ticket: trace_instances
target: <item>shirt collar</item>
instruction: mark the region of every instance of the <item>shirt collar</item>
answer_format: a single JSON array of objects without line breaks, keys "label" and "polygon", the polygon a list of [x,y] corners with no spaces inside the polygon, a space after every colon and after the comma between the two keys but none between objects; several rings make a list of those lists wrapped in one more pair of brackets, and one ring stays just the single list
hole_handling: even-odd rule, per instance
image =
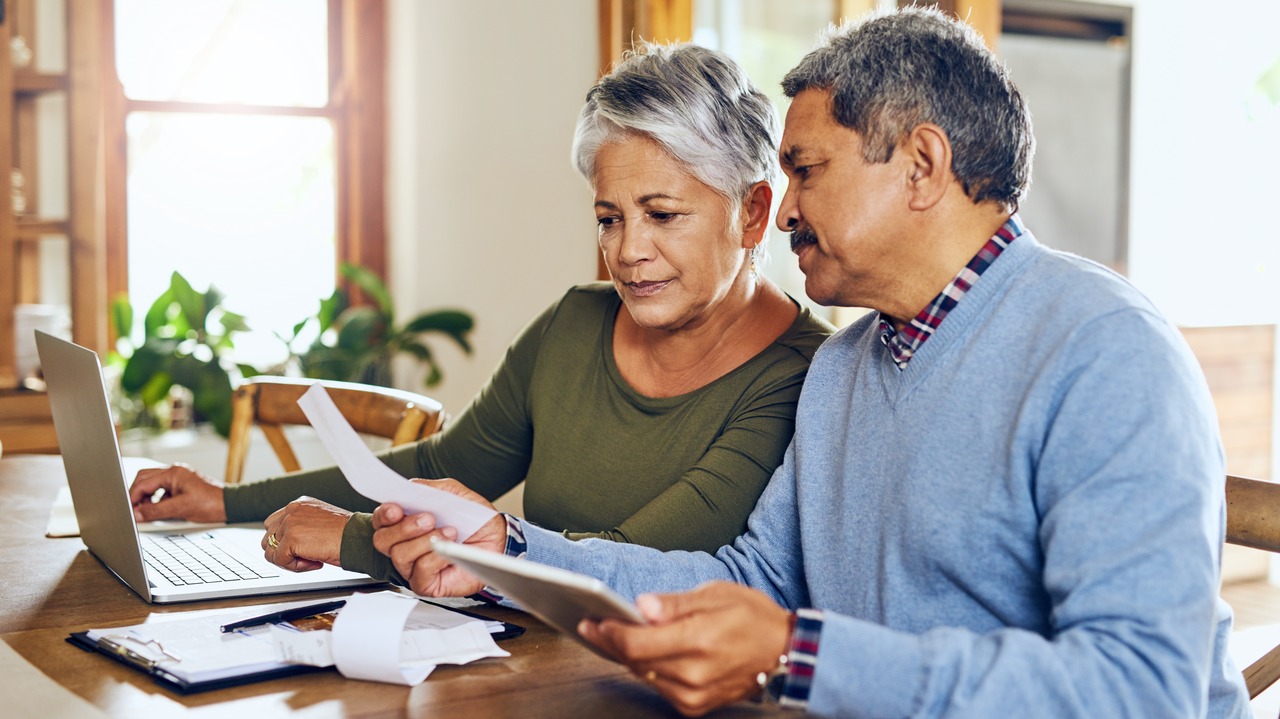
[{"label": "shirt collar", "polygon": [[880,337],[881,343],[887,347],[895,363],[900,370],[905,369],[911,358],[937,329],[947,315],[1008,246],[1011,242],[1024,233],[1025,228],[1019,216],[1015,212],[996,232],[938,295],[899,332],[882,312],[879,317]]}]

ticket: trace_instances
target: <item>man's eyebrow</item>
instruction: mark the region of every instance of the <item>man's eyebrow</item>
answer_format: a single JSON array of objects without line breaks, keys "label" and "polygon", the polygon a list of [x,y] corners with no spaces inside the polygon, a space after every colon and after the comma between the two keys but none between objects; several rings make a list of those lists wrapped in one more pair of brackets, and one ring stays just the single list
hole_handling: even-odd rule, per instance
[{"label": "man's eyebrow", "polygon": [[784,165],[793,166],[803,159],[806,152],[805,148],[794,144],[789,147],[782,150],[780,154],[780,162]]}]

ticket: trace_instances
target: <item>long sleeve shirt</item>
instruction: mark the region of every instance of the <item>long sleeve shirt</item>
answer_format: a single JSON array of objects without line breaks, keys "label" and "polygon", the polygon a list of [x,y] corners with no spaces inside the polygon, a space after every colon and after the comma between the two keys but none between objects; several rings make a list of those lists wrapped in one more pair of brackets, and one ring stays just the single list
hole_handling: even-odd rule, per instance
[{"label": "long sleeve shirt", "polygon": [[803,390],[792,444],[738,540],[714,553],[668,552],[589,541],[575,544],[526,524],[527,558],[599,576],[624,595],[684,590],[713,579],[737,581],[762,591],[784,607],[824,610],[807,709],[819,715],[862,717],[1121,717],[1247,717],[1250,709],[1242,678],[1226,653],[1231,614],[1217,594],[1225,519],[1223,458],[1211,399],[1199,368],[1177,331],[1126,281],[1094,263],[1048,250],[1027,233],[1010,244],[901,370],[880,340],[877,319],[870,315],[832,337],[818,352]]},{"label": "long sleeve shirt", "polygon": [[[574,539],[597,537],[658,547],[713,550],[745,531],[745,520],[780,460],[792,433],[796,403],[813,353],[832,331],[829,325],[802,307],[792,325],[763,350],[731,372],[692,392],[669,398],[649,398],[637,392],[621,377],[612,353],[613,326],[622,302],[611,285],[601,283],[576,287],[540,315],[517,338],[488,384],[464,411],[439,434],[381,455],[390,467],[406,477],[453,477],[491,500],[525,480],[525,517]],[[372,547],[371,502],[354,491],[335,467],[226,488],[224,495],[229,522],[259,520],[303,494],[358,512],[346,525],[341,548],[342,567],[394,579],[391,562]]]}]

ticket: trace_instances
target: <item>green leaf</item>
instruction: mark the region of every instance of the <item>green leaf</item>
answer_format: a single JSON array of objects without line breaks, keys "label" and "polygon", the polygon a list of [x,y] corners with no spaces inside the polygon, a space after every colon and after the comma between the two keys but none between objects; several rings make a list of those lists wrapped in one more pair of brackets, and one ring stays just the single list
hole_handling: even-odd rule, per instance
[{"label": "green leaf", "polygon": [[429,371],[424,381],[425,386],[429,388],[434,387],[440,383],[442,379],[442,375],[436,363],[432,361],[429,365]]},{"label": "green leaf", "polygon": [[185,385],[193,392],[193,408],[198,414],[211,422],[218,433],[225,438],[229,434],[233,389],[227,372],[215,360],[190,369],[194,375],[190,379],[190,383]]},{"label": "green leaf", "polygon": [[221,309],[221,305],[225,298],[224,294],[211,284],[202,296],[202,305],[203,317],[207,322],[207,319],[215,309]]},{"label": "green leaf", "polygon": [[419,332],[427,330],[437,330],[449,332],[468,332],[474,328],[474,321],[470,314],[459,310],[440,310],[418,315],[405,326],[405,330],[411,332]]},{"label": "green leaf", "polygon": [[349,309],[342,316],[338,332],[337,347],[349,350],[363,350],[380,343],[387,329],[385,319],[379,312],[370,307],[364,306]]},{"label": "green leaf", "polygon": [[189,328],[193,328],[199,331],[205,331],[205,323],[209,310],[204,296],[194,290],[187,280],[179,273],[175,271],[172,275],[170,288],[174,299],[178,304],[181,314]]},{"label": "green leaf", "polygon": [[127,293],[121,293],[112,301],[110,309],[113,326],[116,336],[132,345],[133,311],[132,306],[129,301]]},{"label": "green leaf", "polygon": [[195,391],[194,385],[198,382],[198,378],[206,363],[190,355],[178,355],[169,360],[169,370],[173,378],[174,383]]},{"label": "green leaf", "polygon": [[153,407],[162,401],[166,400],[174,383],[169,375],[164,372],[159,372],[150,376],[138,396],[146,407]]},{"label": "green leaf", "polygon": [[352,374],[354,363],[353,358],[346,352],[317,343],[312,346],[307,352],[300,357],[300,363],[303,374],[308,377],[316,379],[331,379],[335,380],[344,379]]},{"label": "green leaf", "polygon": [[153,303],[148,310],[144,318],[144,339],[160,336],[160,328],[168,324],[168,315],[170,307],[174,301],[174,296],[171,289],[162,293]]},{"label": "green leaf", "polygon": [[428,372],[423,383],[428,387],[435,387],[442,379],[442,373],[429,348],[417,341],[411,340],[401,344],[401,350],[419,360],[427,366]]},{"label": "green leaf", "polygon": [[430,349],[416,340],[407,340],[399,346],[401,350],[413,356],[417,359],[426,363],[433,363],[434,359]]},{"label": "green leaf", "polygon": [[420,333],[430,331],[438,331],[451,338],[465,353],[469,354],[473,351],[467,337],[474,327],[474,321],[470,314],[457,310],[442,310],[419,315],[409,322],[404,329],[405,333]]},{"label": "green leaf", "polygon": [[337,288],[329,298],[321,301],[317,318],[320,324],[320,332],[323,333],[335,324],[340,316],[350,305],[348,297],[344,290]]},{"label": "green leaf", "polygon": [[394,313],[393,305],[390,294],[385,285],[375,273],[362,266],[344,262],[339,269],[342,275],[353,282],[373,298],[378,307],[387,319],[388,324],[393,323]]},{"label": "green leaf", "polygon": [[237,363],[236,366],[240,373],[242,378],[246,379],[264,374],[264,373],[251,365],[241,363]]},{"label": "green leaf", "polygon": [[154,375],[165,372],[172,355],[178,344],[177,340],[167,339],[151,339],[136,349],[126,364],[121,377],[121,389],[128,394],[138,395],[148,383]]},{"label": "green leaf", "polygon": [[234,332],[247,332],[251,329],[247,323],[246,318],[239,314],[224,310],[220,314],[218,321],[223,328],[226,334],[229,335]]}]

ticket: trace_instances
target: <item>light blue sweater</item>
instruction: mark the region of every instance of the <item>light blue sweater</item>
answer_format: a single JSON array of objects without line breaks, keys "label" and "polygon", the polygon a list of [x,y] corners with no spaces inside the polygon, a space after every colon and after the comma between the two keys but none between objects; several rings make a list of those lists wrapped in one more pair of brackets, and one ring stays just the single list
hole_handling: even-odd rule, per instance
[{"label": "light blue sweater", "polygon": [[526,525],[530,559],[599,576],[624,594],[687,589],[712,579],[733,579],[761,590],[787,608],[815,607],[826,611],[809,710],[824,715],[871,717],[1247,717],[1250,709],[1241,676],[1226,653],[1231,613],[1217,595],[1224,524],[1224,465],[1213,407],[1202,374],[1179,334],[1138,291],[1103,267],[1044,248],[1027,232],[1005,250],[900,372],[879,341],[873,314],[836,335],[819,349],[802,393],[793,443],[749,520],[749,532],[715,554],[667,552],[592,540],[576,543]]}]

